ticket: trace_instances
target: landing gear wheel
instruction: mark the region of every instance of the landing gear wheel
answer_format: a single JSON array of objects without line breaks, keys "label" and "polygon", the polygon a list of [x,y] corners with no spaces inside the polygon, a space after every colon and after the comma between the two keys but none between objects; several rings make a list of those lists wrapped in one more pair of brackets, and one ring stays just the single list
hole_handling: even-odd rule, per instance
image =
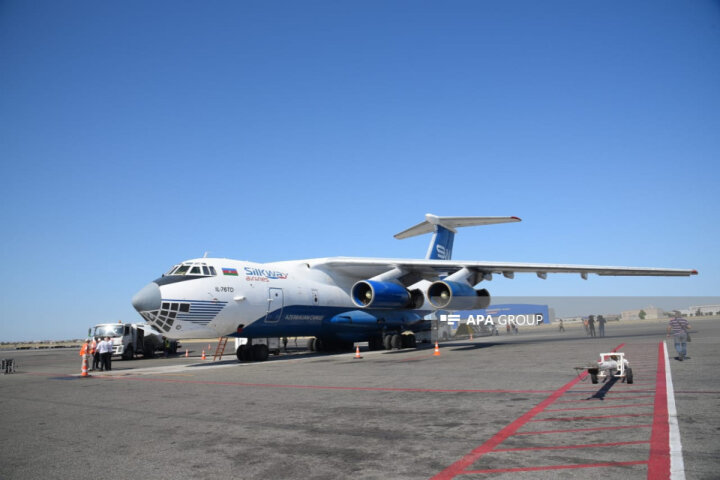
[{"label": "landing gear wheel", "polygon": [[316,351],[316,347],[315,342],[316,342],[316,338],[312,337],[314,338],[309,339],[307,343],[307,349],[312,352]]},{"label": "landing gear wheel", "polygon": [[316,338],[314,344],[314,351],[319,352],[326,351],[326,347],[325,343],[322,339],[318,338]]},{"label": "landing gear wheel", "polygon": [[633,373],[631,368],[629,366],[626,370],[626,380],[627,384],[633,384],[634,382]]},{"label": "landing gear wheel", "polygon": [[402,342],[402,348],[416,348],[416,338],[414,334],[408,334],[406,335],[401,335]]},{"label": "landing gear wheel", "polygon": [[252,352],[251,356],[254,361],[266,361],[269,356],[269,349],[267,345],[261,344],[257,344],[252,346]]},{"label": "landing gear wheel", "polygon": [[251,361],[252,357],[251,352],[252,354],[251,346],[245,345],[240,345],[236,351],[236,355],[239,361]]},{"label": "landing gear wheel", "polygon": [[391,345],[393,349],[401,349],[402,347],[402,340],[401,335],[397,334],[393,334],[391,338]]},{"label": "landing gear wheel", "polygon": [[590,374],[591,378],[591,382],[594,384],[598,384],[598,378],[597,374],[593,373]]},{"label": "landing gear wheel", "polygon": [[392,348],[392,335],[385,335],[383,339],[383,345],[385,350],[391,350]]}]

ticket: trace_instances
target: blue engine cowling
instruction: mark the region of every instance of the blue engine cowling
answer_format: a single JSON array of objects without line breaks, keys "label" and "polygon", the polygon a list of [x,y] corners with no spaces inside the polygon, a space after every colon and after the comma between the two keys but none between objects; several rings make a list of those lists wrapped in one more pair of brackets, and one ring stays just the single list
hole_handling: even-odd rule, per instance
[{"label": "blue engine cowling", "polygon": [[430,304],[436,309],[463,310],[483,309],[489,307],[491,298],[489,293],[486,289],[476,290],[466,283],[462,283],[450,281],[437,281],[430,285],[427,292],[427,297]]},{"label": "blue engine cowling", "polygon": [[391,282],[385,282],[370,280],[364,280],[358,282],[352,287],[351,296],[353,303],[359,307],[364,308],[377,308],[381,309],[404,308],[418,308],[422,303],[422,294],[419,290],[409,291],[401,285]]}]

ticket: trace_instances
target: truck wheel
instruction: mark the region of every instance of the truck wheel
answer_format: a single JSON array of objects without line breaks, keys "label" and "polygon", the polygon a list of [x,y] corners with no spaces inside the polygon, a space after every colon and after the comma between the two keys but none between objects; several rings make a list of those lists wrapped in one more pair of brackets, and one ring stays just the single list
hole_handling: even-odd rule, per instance
[{"label": "truck wheel", "polygon": [[132,360],[134,357],[134,353],[133,348],[132,346],[128,346],[123,353],[122,358],[124,360]]},{"label": "truck wheel", "polygon": [[633,384],[634,381],[632,369],[629,366],[626,370],[626,380],[627,384]]}]

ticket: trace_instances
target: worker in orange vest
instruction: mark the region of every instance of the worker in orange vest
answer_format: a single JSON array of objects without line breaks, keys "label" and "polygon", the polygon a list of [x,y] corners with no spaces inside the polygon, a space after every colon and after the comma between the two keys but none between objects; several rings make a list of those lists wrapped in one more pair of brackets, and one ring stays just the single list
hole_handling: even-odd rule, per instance
[{"label": "worker in orange vest", "polygon": [[86,339],[83,344],[80,350],[79,354],[80,356],[84,356],[88,354],[89,346],[89,341]]}]

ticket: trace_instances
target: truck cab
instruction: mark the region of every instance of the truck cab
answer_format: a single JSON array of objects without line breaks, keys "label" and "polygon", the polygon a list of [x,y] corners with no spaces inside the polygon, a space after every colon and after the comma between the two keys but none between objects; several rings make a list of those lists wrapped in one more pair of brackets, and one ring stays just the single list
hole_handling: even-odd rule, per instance
[{"label": "truck cab", "polygon": [[[110,323],[94,325],[91,335],[96,338],[99,337],[103,338],[110,337],[113,345],[113,355],[121,356],[125,360],[133,359],[137,353],[142,353],[145,358],[149,358],[153,357],[156,351],[163,349],[164,343],[164,338],[157,330],[153,329],[150,325],[142,323],[132,324]],[[170,341],[170,353],[176,353],[178,346],[177,341]]]}]

